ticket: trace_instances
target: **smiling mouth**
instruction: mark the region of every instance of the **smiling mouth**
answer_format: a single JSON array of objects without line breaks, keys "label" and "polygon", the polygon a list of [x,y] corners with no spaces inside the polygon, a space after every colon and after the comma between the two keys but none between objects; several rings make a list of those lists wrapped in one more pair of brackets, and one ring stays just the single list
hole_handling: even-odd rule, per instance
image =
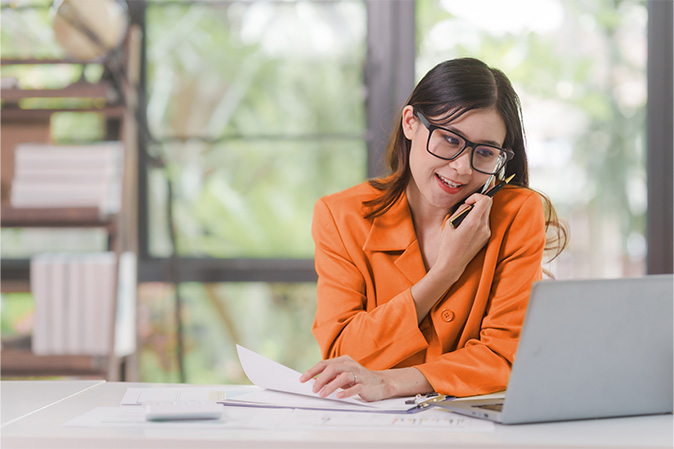
[{"label": "smiling mouth", "polygon": [[443,177],[436,173],[437,178],[445,185],[451,188],[457,188],[462,186],[464,184],[461,184],[455,183],[446,178]]}]

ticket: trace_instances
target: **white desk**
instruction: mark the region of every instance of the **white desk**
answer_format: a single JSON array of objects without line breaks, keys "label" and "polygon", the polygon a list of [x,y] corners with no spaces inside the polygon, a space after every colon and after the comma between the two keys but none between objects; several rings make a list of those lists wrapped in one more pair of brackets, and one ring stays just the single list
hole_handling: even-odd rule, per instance
[{"label": "white desk", "polygon": [[104,383],[104,380],[78,381],[39,381],[10,381],[0,382],[0,425],[4,426],[29,414],[72,396],[80,392]]},{"label": "white desk", "polygon": [[[493,432],[451,432],[435,429],[424,430],[382,429],[362,430],[313,428],[309,429],[288,429],[280,428],[258,429],[235,428],[225,429],[186,429],[173,422],[160,431],[137,427],[74,428],[61,425],[99,406],[118,406],[128,387],[147,388],[165,386],[161,384],[107,383],[87,387],[84,383],[77,394],[64,395],[65,385],[61,382],[53,382],[52,396],[63,398],[2,426],[1,445],[3,449],[22,448],[208,448],[382,448],[523,448],[672,448],[674,444],[674,417],[667,415],[511,426],[497,425]],[[27,382],[3,381],[2,386],[2,407],[13,409],[15,401],[37,391]]]}]

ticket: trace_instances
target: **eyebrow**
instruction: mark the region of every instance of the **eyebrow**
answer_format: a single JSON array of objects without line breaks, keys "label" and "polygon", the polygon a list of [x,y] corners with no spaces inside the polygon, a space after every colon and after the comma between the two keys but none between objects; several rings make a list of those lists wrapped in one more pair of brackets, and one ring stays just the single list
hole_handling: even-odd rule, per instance
[{"label": "eyebrow", "polygon": [[[466,138],[464,134],[449,124],[448,124],[441,127],[442,128],[452,132],[460,136],[461,137],[466,140],[471,140]],[[477,144],[482,144],[496,147],[501,148],[503,148],[502,144],[500,144],[494,141],[490,140],[482,140],[484,141],[475,142],[471,142]]]}]

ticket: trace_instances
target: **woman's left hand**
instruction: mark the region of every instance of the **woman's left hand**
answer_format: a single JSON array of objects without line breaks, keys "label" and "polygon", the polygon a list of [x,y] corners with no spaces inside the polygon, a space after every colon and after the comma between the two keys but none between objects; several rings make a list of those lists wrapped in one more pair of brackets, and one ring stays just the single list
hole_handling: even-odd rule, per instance
[{"label": "woman's left hand", "polygon": [[388,393],[386,372],[368,370],[348,356],[341,356],[336,358],[321,361],[305,372],[300,378],[300,382],[304,383],[315,377],[313,392],[324,398],[336,391],[336,398],[344,398],[359,395],[364,401],[375,401],[384,399],[392,396]]}]

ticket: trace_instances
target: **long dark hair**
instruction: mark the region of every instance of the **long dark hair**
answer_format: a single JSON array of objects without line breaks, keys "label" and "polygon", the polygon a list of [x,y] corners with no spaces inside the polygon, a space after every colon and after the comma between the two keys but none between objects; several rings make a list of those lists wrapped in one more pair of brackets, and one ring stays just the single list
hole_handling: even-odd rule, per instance
[{"label": "long dark hair", "polygon": [[[528,166],[520,100],[504,73],[474,58],[459,58],[440,63],[427,73],[417,85],[411,94],[406,103],[427,117],[441,118],[439,124],[450,123],[469,111],[479,109],[496,108],[506,126],[506,135],[503,146],[513,151],[514,156],[506,165],[505,176],[515,175],[510,184],[529,188]],[[411,176],[409,161],[411,142],[404,135],[399,113],[387,147],[386,160],[391,174],[383,178],[377,178],[369,181],[372,186],[381,191],[381,195],[372,200],[364,202],[366,209],[365,216],[369,218],[384,214],[401,196],[408,184]],[[548,238],[545,251],[552,252],[551,261],[566,247],[567,237],[566,227],[558,219],[552,204],[547,196],[539,192],[544,203]]]}]

